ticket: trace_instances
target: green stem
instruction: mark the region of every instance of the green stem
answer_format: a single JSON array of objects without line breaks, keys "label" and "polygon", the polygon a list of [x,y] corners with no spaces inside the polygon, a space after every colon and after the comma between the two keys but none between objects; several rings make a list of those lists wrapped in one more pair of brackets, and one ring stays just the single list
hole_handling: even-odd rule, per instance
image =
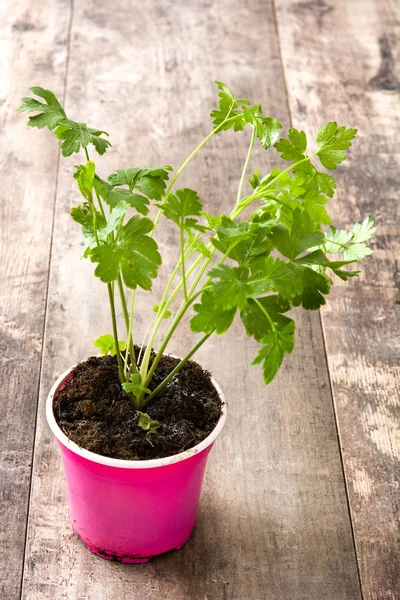
[{"label": "green stem", "polygon": [[85,146],[84,150],[86,157],[87,161],[89,162],[90,160],[87,148]]},{"label": "green stem", "polygon": [[253,129],[250,143],[245,163],[244,164],[240,181],[238,190],[237,199],[237,204],[239,203],[241,199],[242,189],[247,169],[251,155],[254,146],[255,136],[255,129],[253,126]]},{"label": "green stem", "polygon": [[181,227],[180,230],[180,237],[181,259],[181,263],[182,277],[185,301],[187,301],[188,297],[187,292],[187,286],[185,272],[185,253],[184,238],[184,234],[183,227]]},{"label": "green stem", "polygon": [[150,400],[158,394],[167,384],[182,368],[188,361],[206,341],[210,336],[213,332],[204,335],[182,360],[178,364],[160,384],[156,388],[153,392],[142,401],[140,405],[140,409],[146,407]]},{"label": "green stem", "polygon": [[[178,170],[175,175],[172,179],[169,185],[165,194],[164,198],[170,193],[175,183],[185,168],[188,164],[208,141],[214,135],[227,123],[237,118],[237,117],[228,118],[233,108],[233,103],[225,120],[222,122],[208,134],[189,156],[184,162]],[[155,229],[159,221],[163,209],[159,209],[159,210],[154,221],[154,226],[152,231],[150,234],[151,238],[154,234]]]},{"label": "green stem", "polygon": [[115,309],[113,284],[109,283],[107,284],[111,313],[114,339],[116,351],[117,360],[118,364],[119,375],[121,383],[125,382],[125,378],[124,373],[122,360],[119,348],[117,326]]},{"label": "green stem", "polygon": [[[131,360],[132,371],[137,372],[133,342],[131,334],[132,329],[130,316],[128,312],[127,304],[121,275],[119,273],[118,280],[118,285],[121,303],[124,316],[125,323],[127,335],[127,344]],[[128,360],[125,363],[124,373],[126,373],[126,368]],[[134,298],[134,290],[132,293]],[[131,309],[132,307],[132,301],[131,303]]]},{"label": "green stem", "polygon": [[96,196],[101,213],[105,220],[107,220],[105,212],[99,195],[97,191],[95,191]]},{"label": "green stem", "polygon": [[[147,370],[152,347],[154,340],[160,325],[163,321],[165,313],[176,296],[181,286],[173,292],[173,294],[166,303],[167,296],[175,277],[181,266],[181,257],[180,257],[168,281],[159,305],[156,318],[154,321],[153,329],[146,347],[146,349],[140,369],[141,375],[146,374]],[[147,336],[148,329],[153,324],[150,324],[146,331],[144,338]],[[187,277],[192,272],[191,268],[185,276]],[[190,245],[187,250],[190,251]],[[144,344],[143,340],[142,347]]]},{"label": "green stem", "polygon": [[143,387],[147,388],[151,381],[152,377],[161,358],[172,336],[180,322],[185,313],[191,305],[202,292],[202,290],[195,294],[189,299],[183,303],[176,314],[174,319],[154,359],[150,369],[146,375],[146,378]]}]

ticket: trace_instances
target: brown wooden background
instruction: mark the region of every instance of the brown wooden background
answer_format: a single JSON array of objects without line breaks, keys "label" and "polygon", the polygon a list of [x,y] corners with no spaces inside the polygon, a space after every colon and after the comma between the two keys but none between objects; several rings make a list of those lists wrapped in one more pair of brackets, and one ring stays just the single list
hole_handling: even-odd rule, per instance
[{"label": "brown wooden background", "polygon": [[[400,6],[398,0],[147,0],[141,3],[130,0],[3,0],[0,7],[1,121],[1,301],[0,328],[2,411],[0,422],[0,488],[1,600],[150,600],[399,600],[400,594],[399,519],[400,422],[399,417],[399,178]],[[31,84],[50,88],[63,99],[72,117],[109,130],[114,148],[98,162],[105,175],[117,167],[179,164],[210,129],[209,112],[215,103],[214,79],[226,81],[240,96],[262,101],[266,112],[313,135],[318,126],[334,119],[360,129],[349,159],[338,171],[338,192],[331,205],[337,227],[373,214],[379,226],[373,258],[366,261],[360,280],[336,286],[323,313],[301,314],[295,353],[286,361],[276,381],[265,389],[258,370],[248,366],[255,350],[240,327],[212,340],[199,356],[223,387],[230,404],[229,422],[210,459],[197,527],[191,541],[182,549],[138,567],[106,562],[90,554],[70,528],[60,454],[44,420],[44,404],[50,386],[61,371],[93,352],[91,341],[108,329],[108,309],[104,288],[91,274],[92,266],[80,260],[81,233],[68,214],[77,196],[71,175],[75,159],[60,162],[57,144],[50,134],[27,129],[14,109]],[[233,199],[248,140],[234,133],[215,138],[188,170],[187,179],[198,190],[209,212],[227,209]],[[176,234],[166,227],[160,242],[168,266],[174,262]],[[185,327],[170,350],[181,353],[193,344]],[[274,154],[257,153],[252,164],[268,172]],[[148,304],[143,294],[136,325],[143,334]]]}]

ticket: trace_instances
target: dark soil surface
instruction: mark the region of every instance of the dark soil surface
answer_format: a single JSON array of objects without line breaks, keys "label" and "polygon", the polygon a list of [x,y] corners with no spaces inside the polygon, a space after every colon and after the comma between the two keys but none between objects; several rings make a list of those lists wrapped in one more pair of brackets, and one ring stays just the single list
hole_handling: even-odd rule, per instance
[{"label": "dark soil surface", "polygon": [[[76,366],[70,378],[54,400],[54,415],[59,426],[67,436],[81,447],[101,455],[121,459],[131,460],[161,458],[177,454],[198,444],[210,434],[217,424],[221,411],[221,401],[211,382],[210,374],[202,369],[197,363],[190,361],[171,380],[167,386],[142,410],[161,423],[160,427],[154,432],[146,432],[138,426],[138,414],[131,401],[124,392],[120,384],[116,356],[92,357]],[[149,387],[153,390],[180,361],[165,355],[159,363]]]}]

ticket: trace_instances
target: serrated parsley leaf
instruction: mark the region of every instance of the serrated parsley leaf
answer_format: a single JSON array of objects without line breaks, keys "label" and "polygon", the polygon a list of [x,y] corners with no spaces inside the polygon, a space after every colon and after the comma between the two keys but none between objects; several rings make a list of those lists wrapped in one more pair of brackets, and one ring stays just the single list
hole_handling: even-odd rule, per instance
[{"label": "serrated parsley leaf", "polygon": [[348,129],[344,126],[338,127],[337,122],[329,122],[326,126],[319,128],[316,136],[317,146],[317,154],[323,166],[329,170],[335,170],[337,165],[344,161],[346,157],[345,151],[351,146],[351,141],[355,136],[357,132],[357,129],[351,128]]},{"label": "serrated parsley leaf", "polygon": [[133,193],[128,190],[124,188],[115,187],[109,191],[107,195],[106,202],[112,207],[116,207],[119,203],[123,202],[136,209],[138,213],[139,213],[145,216],[147,215],[149,211],[148,207],[150,203],[149,199],[145,196],[139,194]]},{"label": "serrated parsley leaf", "polygon": [[[117,352],[116,349],[115,341],[113,336],[108,334],[104,334],[97,339],[93,344],[93,346],[99,348],[100,354],[105,355],[110,354],[111,356],[115,356]],[[124,351],[126,348],[126,342],[119,340],[118,345],[120,351]]]},{"label": "serrated parsley leaf", "polygon": [[[300,254],[310,248],[322,244],[325,238],[324,234],[320,231],[310,232],[303,228],[303,226],[298,221],[294,221],[295,227],[293,227],[291,232],[288,227],[279,223],[273,226],[271,229],[270,239],[277,250],[286,257],[292,260]],[[295,218],[299,219],[297,213]]]},{"label": "serrated parsley leaf", "polygon": [[252,266],[252,275],[248,282],[253,296],[267,293],[271,291],[277,291],[284,300],[290,300],[303,292],[303,286],[301,276],[293,265],[278,258],[270,256],[256,260]]},{"label": "serrated parsley leaf", "polygon": [[293,160],[295,163],[305,158],[305,153],[307,146],[307,140],[306,135],[303,131],[299,131],[293,128],[288,131],[288,139],[281,138],[274,146],[279,153],[281,153],[281,158],[284,160],[289,161]]},{"label": "serrated parsley leaf", "polygon": [[253,365],[262,363],[263,375],[265,384],[269,383],[273,380],[283,361],[284,354],[290,354],[294,346],[294,341],[295,323],[292,321],[280,329],[276,329],[267,334],[262,341],[263,345],[258,354],[252,363]]},{"label": "serrated parsley leaf", "polygon": [[29,117],[28,122],[28,126],[42,128],[46,127],[50,130],[54,130],[66,117],[66,113],[56,97],[51,91],[38,86],[30,87],[30,91],[34,94],[44,99],[46,103],[46,105],[33,98],[28,97],[22,98],[22,102],[21,107],[17,108],[17,112],[29,113],[32,112],[38,112],[39,114]]},{"label": "serrated parsley leaf", "polygon": [[352,243],[359,243],[367,241],[372,238],[376,231],[372,217],[367,216],[362,223],[357,223],[352,227],[351,231],[352,237],[351,239]]},{"label": "serrated parsley leaf", "polygon": [[147,218],[142,218],[136,215],[130,219],[126,225],[122,227],[117,241],[104,243],[92,249],[90,256],[92,262],[98,263],[94,273],[104,282],[108,283],[117,280],[120,271],[127,287],[134,289],[138,286],[146,290],[151,290],[151,279],[157,276],[158,267],[161,263],[161,259],[156,242],[147,235],[153,228],[153,222]]},{"label": "serrated parsley leaf", "polygon": [[169,177],[169,172],[173,168],[169,166],[144,169],[140,168],[133,168],[118,170],[109,176],[108,180],[112,186],[118,186],[127,185],[131,193],[134,188],[149,198],[155,200],[161,200],[165,192],[166,186],[166,182]]},{"label": "serrated parsley leaf", "polygon": [[213,292],[215,300],[215,305],[225,310],[229,310],[236,307],[241,310],[246,306],[249,293],[247,283],[249,275],[248,269],[243,267],[232,267],[223,264],[209,271],[210,278],[217,279],[213,284]]},{"label": "serrated parsley leaf", "polygon": [[195,236],[189,228],[187,231],[188,235],[188,243],[190,247],[191,251],[196,252],[203,255],[203,256],[211,261],[213,256],[211,251],[205,244],[205,243],[198,239],[198,236]]},{"label": "serrated parsley leaf", "polygon": [[95,163],[91,161],[87,161],[86,165],[77,165],[75,168],[74,178],[77,180],[79,190],[85,199],[91,201],[92,197],[92,192],[94,184],[95,170]]},{"label": "serrated parsley leaf", "polygon": [[248,181],[248,182],[254,191],[258,186],[259,188],[260,183],[259,170],[257,169]]},{"label": "serrated parsley leaf", "polygon": [[98,154],[103,155],[111,144],[107,139],[101,137],[103,134],[108,136],[109,134],[102,130],[88,128],[86,124],[69,120],[70,119],[64,119],[60,125],[60,129],[55,132],[57,137],[62,141],[61,145],[61,149],[63,156],[67,157],[75,153],[79,152],[81,148],[87,148],[88,144],[93,144]]},{"label": "serrated parsley leaf", "polygon": [[334,194],[334,190],[336,189],[336,183],[333,177],[325,173],[320,172],[316,172],[317,181],[320,189],[323,193],[332,198]]},{"label": "serrated parsley leaf", "polygon": [[[73,219],[77,222],[82,225],[82,232],[85,238],[94,238],[94,218],[93,211],[88,203],[84,203],[71,209],[71,215]],[[96,225],[98,229],[104,228],[106,225],[106,221],[102,214],[98,211],[95,211],[96,219]]]},{"label": "serrated parsley leaf", "polygon": [[215,81],[216,84],[219,90],[219,101],[218,108],[213,110],[210,115],[212,117],[214,127],[220,126],[225,120],[229,119],[220,129],[221,131],[232,128],[236,131],[242,131],[246,125],[247,122],[244,115],[242,106],[250,103],[246,100],[236,100],[232,92],[225,83]]},{"label": "serrated parsley leaf", "polygon": [[172,221],[177,225],[184,228],[188,225],[190,229],[198,220],[191,217],[200,217],[202,213],[202,205],[196,191],[188,188],[177,190],[175,194],[168,194],[165,199],[161,207],[165,217]]},{"label": "serrated parsley leaf", "polygon": [[218,305],[217,300],[212,292],[205,290],[202,294],[201,299],[201,303],[194,305],[194,309],[198,314],[193,317],[190,322],[190,327],[192,331],[197,332],[211,333],[215,330],[217,334],[223,334],[228,330],[232,323],[236,312],[236,308],[225,310]]},{"label": "serrated parsley leaf", "polygon": [[326,232],[324,246],[326,253],[333,253],[344,252],[344,259],[353,262],[359,261],[373,253],[372,250],[364,243],[372,238],[376,231],[372,217],[366,217],[362,223],[356,223],[350,231],[342,230],[337,230],[332,227]]},{"label": "serrated parsley leaf", "polygon": [[324,294],[329,294],[332,281],[327,275],[319,273],[311,268],[297,264],[293,264],[301,279],[303,290],[292,302],[294,306],[302,305],[302,307],[308,310],[316,310],[327,303],[323,295]]},{"label": "serrated parsley leaf", "polygon": [[282,127],[281,123],[276,119],[272,117],[264,117],[262,113],[261,105],[257,105],[249,109],[245,107],[243,109],[243,113],[247,122],[253,125],[257,136],[261,143],[264,149],[267,149],[276,143],[279,138],[280,130]]},{"label": "serrated parsley leaf", "polygon": [[[289,304],[284,304],[278,295],[269,295],[255,300],[250,298],[246,307],[241,311],[240,315],[248,336],[253,336],[256,341],[260,342],[272,331],[272,327],[282,328],[293,320],[281,314],[291,309]],[[265,314],[267,313],[269,318]]]}]

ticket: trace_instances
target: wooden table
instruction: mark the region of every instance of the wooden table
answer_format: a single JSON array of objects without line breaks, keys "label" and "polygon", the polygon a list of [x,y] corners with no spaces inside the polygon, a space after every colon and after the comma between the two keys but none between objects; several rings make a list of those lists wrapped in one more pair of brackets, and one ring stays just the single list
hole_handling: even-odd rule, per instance
[{"label": "wooden table", "polygon": [[[393,600],[400,599],[399,515],[399,324],[400,296],[398,219],[399,205],[399,8],[398,0],[178,0],[172,1],[86,0],[4,0],[1,6],[1,153],[1,360],[2,418],[0,422],[1,488],[1,600],[131,600]],[[78,198],[71,175],[77,157],[60,163],[57,142],[48,132],[29,131],[14,109],[30,85],[42,85],[56,91],[72,117],[109,130],[114,148],[97,163],[105,175],[118,167],[178,164],[210,130],[209,112],[215,103],[214,79],[224,80],[241,96],[263,102],[264,111],[313,135],[318,126],[334,119],[360,129],[348,161],[338,170],[338,191],[331,207],[338,227],[373,214],[378,224],[374,257],[366,261],[359,280],[336,285],[326,309],[299,316],[296,351],[286,361],[277,379],[265,389],[258,368],[248,366],[256,350],[239,325],[222,338],[213,338],[198,359],[211,370],[229,398],[229,422],[210,459],[197,527],[191,541],[182,549],[138,567],[108,562],[91,555],[69,527],[66,495],[59,450],[45,422],[44,405],[51,384],[64,369],[93,352],[91,341],[109,329],[105,287],[91,275],[93,266],[81,260],[81,233],[68,214]],[[248,142],[246,135],[228,134],[214,138],[190,168],[184,181],[198,190],[209,212],[225,211],[232,202]],[[170,267],[175,259],[176,234],[167,227],[159,240]],[[252,165],[266,172],[273,166],[274,153],[257,152]],[[182,329],[170,350],[180,353],[192,346],[187,327]],[[141,294],[136,326],[139,334],[149,313],[145,294]]]}]

